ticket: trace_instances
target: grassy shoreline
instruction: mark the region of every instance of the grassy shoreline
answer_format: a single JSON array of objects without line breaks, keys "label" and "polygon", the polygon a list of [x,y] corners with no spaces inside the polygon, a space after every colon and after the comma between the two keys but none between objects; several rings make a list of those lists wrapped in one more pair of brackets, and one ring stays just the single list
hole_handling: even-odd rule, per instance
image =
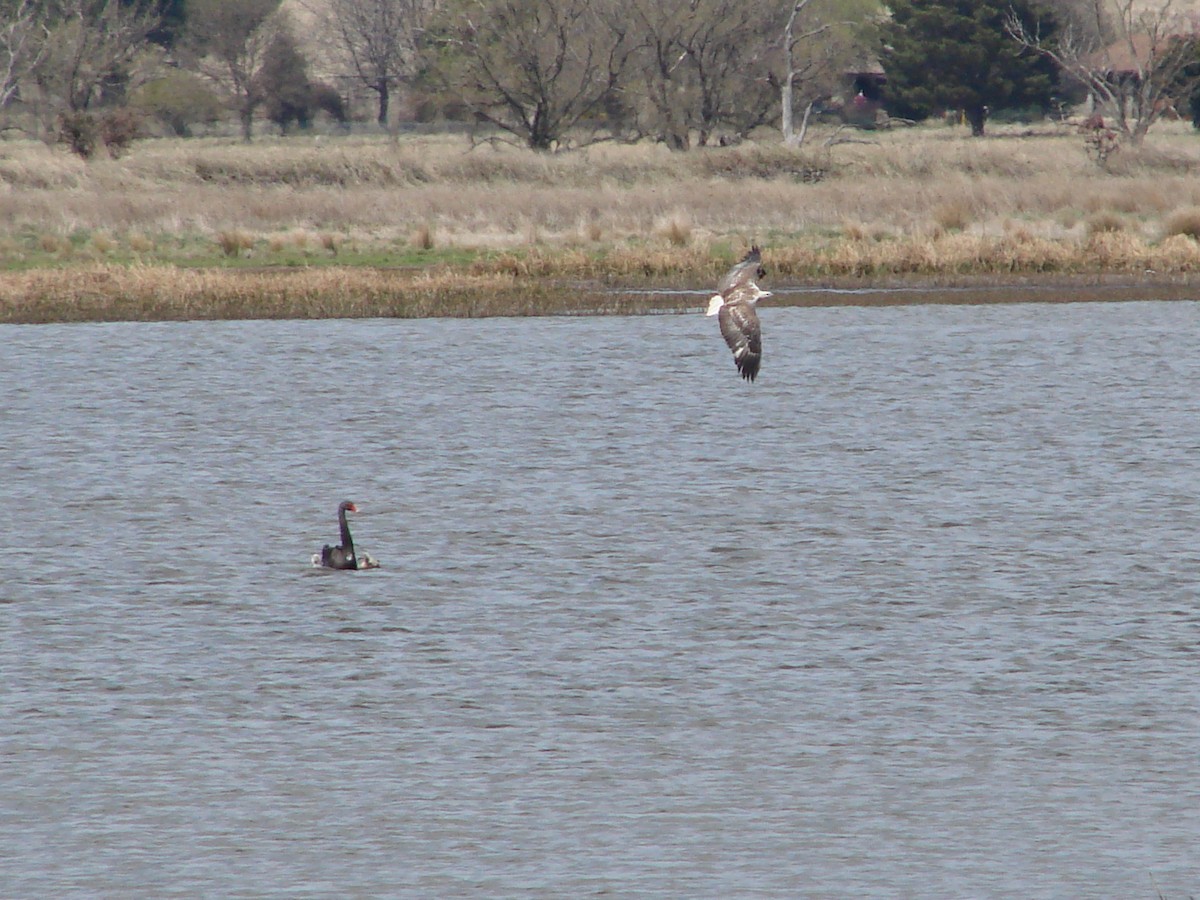
[{"label": "grassy shoreline", "polygon": [[[365,268],[341,268],[260,270],[100,266],[76,269],[46,269],[0,274],[0,324],[38,324],[75,322],[580,315],[631,315],[699,311],[705,299],[704,282],[634,286],[523,277],[509,274],[469,275],[450,271],[440,275]],[[940,275],[888,279],[840,278],[804,283],[792,280],[776,288],[770,306],[871,306],[1200,299],[1200,287],[1190,277],[1125,273],[1025,274],[1013,272],[1006,275]]]},{"label": "grassy shoreline", "polygon": [[[38,143],[0,141],[0,322],[407,316],[462,316],[661,312],[699,307],[704,292],[754,239],[762,244],[776,303],[1000,302],[995,298],[1193,297],[1190,283],[1200,261],[1200,136],[1178,123],[1099,166],[1087,156],[1084,138],[1067,126],[1004,132],[974,141],[955,128],[931,127],[869,135],[844,144],[817,133],[806,150],[786,150],[775,140],[673,155],[661,147],[612,145],[555,156],[495,145],[471,146],[460,137],[267,139],[248,146],[226,141],[144,141],[125,158],[86,164]],[[865,294],[822,293],[820,289],[885,289]]]}]

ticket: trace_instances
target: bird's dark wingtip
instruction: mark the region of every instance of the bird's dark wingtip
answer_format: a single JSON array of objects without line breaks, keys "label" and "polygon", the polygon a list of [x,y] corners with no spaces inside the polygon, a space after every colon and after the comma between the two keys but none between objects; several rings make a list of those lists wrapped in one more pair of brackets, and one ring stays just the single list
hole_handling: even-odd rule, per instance
[{"label": "bird's dark wingtip", "polygon": [[744,258],[743,262],[747,263],[754,262],[759,263],[756,270],[756,278],[763,278],[767,274],[765,269],[761,264],[761,248],[757,243],[753,243],[750,250]]},{"label": "bird's dark wingtip", "polygon": [[735,361],[740,375],[744,379],[750,382],[754,382],[759,370],[759,366],[753,362],[749,362]]}]

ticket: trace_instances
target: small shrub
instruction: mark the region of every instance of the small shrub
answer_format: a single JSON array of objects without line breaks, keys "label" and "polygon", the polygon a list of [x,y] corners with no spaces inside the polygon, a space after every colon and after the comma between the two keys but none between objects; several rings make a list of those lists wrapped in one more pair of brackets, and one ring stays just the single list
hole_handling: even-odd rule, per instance
[{"label": "small shrub", "polygon": [[1109,210],[1095,213],[1088,218],[1086,226],[1088,235],[1094,235],[1108,233],[1116,233],[1124,231],[1126,227],[1126,221],[1114,211]]},{"label": "small shrub", "polygon": [[106,255],[114,250],[117,246],[117,242],[108,235],[102,232],[96,232],[91,239],[91,246],[94,252],[100,255]]},{"label": "small shrub", "polygon": [[1178,210],[1169,217],[1164,226],[1165,237],[1180,235],[1200,241],[1200,208],[1193,207],[1191,208]]},{"label": "small shrub", "polygon": [[434,246],[434,236],[432,227],[427,224],[422,224],[414,233],[412,240],[413,246],[421,250],[432,250]]},{"label": "small shrub", "polygon": [[1112,209],[1118,212],[1132,215],[1139,212],[1147,198],[1139,192],[1131,191],[1118,191],[1110,199]]},{"label": "small shrub", "polygon": [[956,200],[940,204],[933,212],[933,218],[940,227],[947,231],[964,231],[970,224],[973,218],[971,206],[964,200]]},{"label": "small shrub", "polygon": [[126,107],[109,109],[99,118],[98,125],[100,138],[112,158],[117,159],[126,152],[133,141],[141,136],[141,116],[136,110]]},{"label": "small shrub", "polygon": [[337,256],[341,245],[341,236],[333,233],[326,232],[321,235],[320,240],[322,247],[334,256]]},{"label": "small shrub", "polygon": [[66,111],[59,116],[58,142],[64,143],[77,155],[86,160],[92,158],[100,147],[104,147],[112,158],[119,158],[140,135],[141,117],[136,111],[126,107],[109,109],[99,116],[85,111]]},{"label": "small shrub", "polygon": [[845,238],[852,241],[860,242],[868,240],[869,236],[866,229],[861,223],[848,221],[842,225],[842,232]]},{"label": "small shrub", "polygon": [[692,227],[690,223],[680,217],[676,216],[666,223],[661,230],[662,236],[674,246],[687,246],[692,240]]},{"label": "small shrub", "polygon": [[154,248],[154,242],[150,238],[143,234],[135,231],[127,236],[127,243],[131,250],[137,253],[146,253],[151,252]]},{"label": "small shrub", "polygon": [[348,114],[341,96],[335,87],[323,82],[312,82],[310,86],[312,103],[318,108],[322,109],[339,124],[344,126],[348,125]]},{"label": "small shrub", "polygon": [[1109,129],[1097,128],[1085,135],[1084,146],[1085,152],[1094,162],[1102,168],[1106,166],[1110,157],[1120,149],[1120,141],[1117,133]]},{"label": "small shrub", "polygon": [[1073,229],[1079,220],[1079,214],[1076,210],[1068,208],[1062,208],[1057,212],[1055,217],[1058,223],[1065,229]]},{"label": "small shrub", "polygon": [[239,257],[243,251],[252,249],[254,242],[253,236],[242,230],[230,230],[221,232],[217,236],[217,242],[223,253],[229,257]]},{"label": "small shrub", "polygon": [[97,147],[99,134],[96,120],[91,114],[81,111],[69,111],[61,114],[59,120],[58,141],[67,145],[73,153],[86,160],[93,156]]}]

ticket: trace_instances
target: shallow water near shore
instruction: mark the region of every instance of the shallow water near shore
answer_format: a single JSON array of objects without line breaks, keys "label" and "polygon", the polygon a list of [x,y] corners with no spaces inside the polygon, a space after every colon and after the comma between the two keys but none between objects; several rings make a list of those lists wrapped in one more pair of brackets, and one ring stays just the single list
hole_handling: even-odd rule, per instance
[{"label": "shallow water near shore", "polygon": [[[1184,302],[763,309],[765,361],[757,384],[741,383],[713,321],[702,316],[0,326],[6,568],[0,596],[1,893],[7,896],[866,896],[1181,897],[1200,893],[1200,678],[1200,304]],[[336,505],[355,500],[354,537],[384,568],[339,574],[310,568],[309,554],[336,538]]]}]

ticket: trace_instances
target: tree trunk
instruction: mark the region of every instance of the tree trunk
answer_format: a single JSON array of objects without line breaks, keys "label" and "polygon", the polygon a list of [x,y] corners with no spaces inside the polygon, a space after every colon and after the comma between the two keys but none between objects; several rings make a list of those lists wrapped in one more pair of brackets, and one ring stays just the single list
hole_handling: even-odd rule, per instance
[{"label": "tree trunk", "polygon": [[1128,135],[1131,145],[1136,147],[1141,146],[1150,128],[1154,123],[1155,119],[1153,116],[1147,115],[1138,119],[1135,125]]},{"label": "tree trunk", "polygon": [[249,143],[252,141],[252,134],[254,107],[248,104],[242,107],[239,117],[241,124],[242,135],[244,142]]},{"label": "tree trunk", "polygon": [[690,149],[690,137],[687,130],[679,130],[672,127],[667,130],[663,136],[664,141],[670,150],[677,151],[686,151]]},{"label": "tree trunk", "polygon": [[377,92],[379,101],[377,122],[380,127],[386,128],[388,123],[390,96],[388,81],[386,77],[381,79],[375,84],[374,88]]},{"label": "tree trunk", "polygon": [[527,143],[531,149],[539,151],[548,151],[552,149],[556,136],[547,121],[548,117],[543,107],[539,106],[535,111],[532,121],[529,125]]},{"label": "tree trunk", "polygon": [[782,116],[781,127],[785,145],[796,146],[797,142],[794,135],[793,90],[793,76],[790,71],[781,85],[781,100]]},{"label": "tree trunk", "polygon": [[794,136],[792,146],[798,148],[803,145],[806,138],[808,126],[809,126],[811,115],[815,105],[815,101],[811,101],[806,106],[800,129],[798,134]]},{"label": "tree trunk", "polygon": [[985,134],[986,107],[982,106],[966,108],[964,113],[971,128],[971,133],[973,137],[981,137]]}]

